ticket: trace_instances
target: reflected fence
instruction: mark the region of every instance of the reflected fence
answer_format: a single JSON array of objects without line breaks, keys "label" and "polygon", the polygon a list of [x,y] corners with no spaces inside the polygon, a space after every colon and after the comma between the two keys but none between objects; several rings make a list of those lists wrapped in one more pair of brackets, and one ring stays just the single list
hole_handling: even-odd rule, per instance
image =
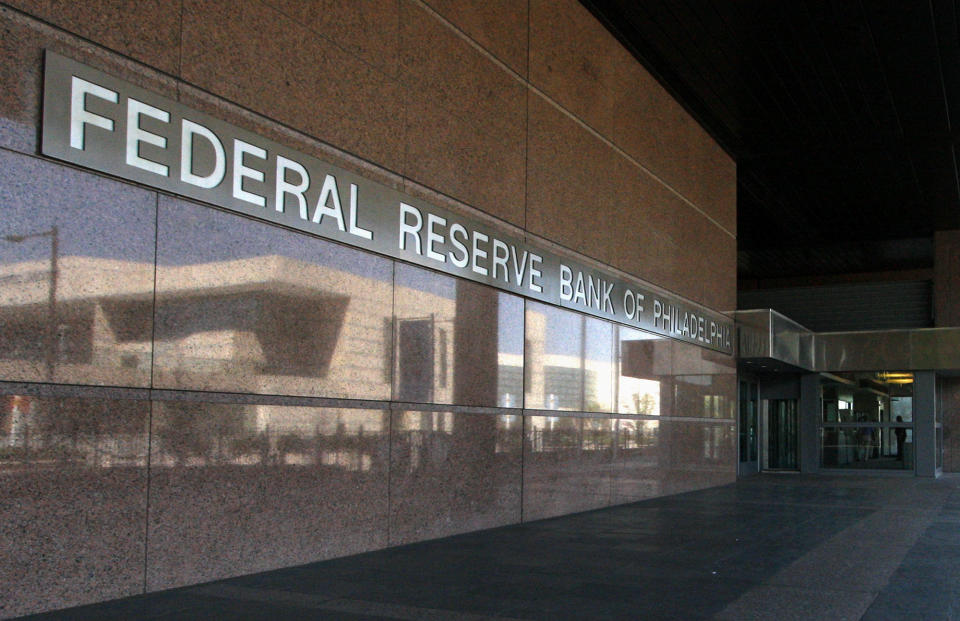
[{"label": "reflected fence", "polygon": [[[377,460],[386,464],[387,456],[379,454],[380,438],[375,434],[364,435],[362,428],[356,435],[343,434],[303,436],[298,431],[276,428],[246,435],[223,434],[209,437],[202,444],[168,441],[169,435],[159,435],[150,462],[153,467],[192,467],[227,465],[250,466],[321,466],[350,471],[369,471]],[[47,462],[58,467],[70,465],[103,468],[147,465],[145,434],[126,434],[89,432],[55,433],[26,425],[0,438],[0,469],[9,469],[21,465],[40,465]]]},{"label": "reflected fence", "polygon": [[[563,423],[551,428],[534,428],[529,435],[529,449],[535,453],[551,453],[608,451],[615,447],[620,451],[635,449],[653,448],[657,446],[659,433],[659,421],[612,420],[613,424],[604,429],[591,426],[595,419],[578,419],[588,421],[587,424],[569,424],[572,419],[562,419]],[[560,419],[552,421],[548,418],[546,425],[556,424]],[[612,421],[601,419],[604,424]]]},{"label": "reflected fence", "polygon": [[192,430],[167,426],[158,428],[155,437],[156,446],[151,459],[152,465],[169,467],[233,465],[238,466],[317,466],[349,471],[368,471],[380,464],[386,464],[389,457],[379,449],[381,442],[380,433],[366,431],[362,425],[350,432],[341,424],[333,434],[322,433],[318,426],[308,430],[298,426],[267,425],[263,429],[235,430],[214,428],[213,433],[205,435],[194,434]]},{"label": "reflected fence", "polygon": [[19,466],[48,464],[57,467],[69,466],[103,468],[146,465],[146,444],[144,434],[102,434],[98,432],[51,433],[40,429],[33,429],[28,425],[24,425],[0,438],[0,470],[16,470]]},{"label": "reflected fence", "polygon": [[[324,430],[319,426],[267,424],[261,429],[244,427],[234,410],[214,416],[180,418],[184,404],[164,404],[165,413],[155,416],[149,465],[155,467],[248,466],[311,466],[358,472],[386,468],[389,459],[380,430],[337,424],[335,430]],[[0,427],[0,470],[15,469],[22,464],[100,468],[148,465],[148,438],[145,402],[129,402],[141,408],[119,407],[106,412],[113,424],[100,426],[97,416],[82,418],[62,416],[64,411],[76,412],[76,404],[59,408],[54,400],[37,400],[16,396],[6,429]],[[528,450],[533,453],[557,453],[611,451],[629,452],[658,446],[659,421],[535,417],[534,427],[527,434]],[[483,438],[453,429],[396,429],[391,434],[395,459],[400,458],[411,471],[433,464],[443,464],[466,445],[486,442],[496,454],[519,451],[515,433],[504,421],[497,421]],[[121,418],[128,418],[125,430],[118,430],[114,424]]]},{"label": "reflected fence", "polygon": [[[338,410],[325,410],[320,417],[314,408],[279,408],[186,402],[154,402],[151,423],[149,401],[116,401],[100,404],[87,399],[53,399],[17,395],[5,397],[5,416],[0,417],[0,472],[47,465],[51,467],[108,468],[131,466],[162,468],[189,468],[219,466],[262,466],[311,467],[350,472],[386,471],[392,454],[410,471],[446,462],[472,445],[482,445],[494,454],[519,452],[518,430],[510,428],[512,416],[493,416],[479,434],[454,425],[431,429],[410,429],[404,413],[400,413],[389,443],[384,441],[384,430],[389,429],[390,411],[365,411],[362,423],[352,411],[341,422]],[[274,421],[258,425],[258,417],[273,415]],[[301,421],[282,425],[282,419]]]}]

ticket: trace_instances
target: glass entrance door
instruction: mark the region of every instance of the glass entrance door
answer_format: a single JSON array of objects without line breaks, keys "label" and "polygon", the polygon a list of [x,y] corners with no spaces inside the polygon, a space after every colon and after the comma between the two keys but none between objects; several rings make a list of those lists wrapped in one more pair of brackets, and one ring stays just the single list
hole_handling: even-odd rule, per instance
[{"label": "glass entrance door", "polygon": [[764,469],[775,470],[799,470],[799,464],[798,457],[799,441],[798,408],[796,399],[768,400],[764,418],[766,433],[765,438]]},{"label": "glass entrance door", "polygon": [[821,394],[822,412],[820,426],[820,466],[825,469],[914,470],[914,420],[913,413],[914,391],[914,377],[911,372],[889,371],[865,371],[854,373],[836,373],[821,377]]},{"label": "glass entrance door", "polygon": [[757,383],[741,380],[739,384],[739,459],[738,474],[742,476],[759,473],[759,462],[758,458],[759,450],[758,389]]}]

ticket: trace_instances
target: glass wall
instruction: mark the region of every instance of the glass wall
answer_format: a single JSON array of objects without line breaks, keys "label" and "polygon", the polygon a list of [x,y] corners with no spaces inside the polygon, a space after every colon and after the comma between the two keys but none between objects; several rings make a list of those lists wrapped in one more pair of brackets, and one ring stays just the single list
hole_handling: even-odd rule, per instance
[{"label": "glass wall", "polygon": [[821,468],[910,470],[914,469],[913,418],[913,374],[905,372],[876,371],[872,372],[846,373],[825,376],[821,384]]}]

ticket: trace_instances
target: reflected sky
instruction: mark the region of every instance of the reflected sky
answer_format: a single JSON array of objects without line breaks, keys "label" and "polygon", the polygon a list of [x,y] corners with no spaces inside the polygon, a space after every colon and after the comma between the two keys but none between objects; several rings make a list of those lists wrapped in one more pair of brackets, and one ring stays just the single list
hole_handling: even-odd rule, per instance
[{"label": "reflected sky", "polygon": [[523,319],[524,306],[521,298],[506,294],[500,294],[499,298],[498,313],[498,349],[500,353],[522,355],[524,346]]},{"label": "reflected sky", "polygon": [[396,266],[395,281],[397,286],[409,288],[452,300],[456,298],[456,280],[452,277],[443,275],[424,269],[397,262]]},{"label": "reflected sky", "polygon": [[635,329],[623,326],[619,326],[619,332],[618,337],[621,342],[626,341],[660,340],[663,340],[665,337]]},{"label": "reflected sky", "polygon": [[586,318],[586,359],[599,362],[612,362],[613,356],[613,337],[614,327],[612,323],[596,319]]},{"label": "reflected sky", "polygon": [[579,356],[581,348],[581,316],[575,313],[539,304],[531,304],[531,308],[536,312],[546,315],[547,319],[545,331],[544,351],[548,354]]},{"label": "reflected sky", "polygon": [[613,339],[613,323],[584,316],[575,312],[535,303],[528,302],[531,311],[546,316],[545,339],[544,350],[546,354],[580,357],[582,337],[586,335],[585,356],[587,360],[607,362],[612,361]]},{"label": "reflected sky", "polygon": [[[134,187],[39,160],[20,156],[0,150],[0,204],[3,208],[3,217],[0,221],[0,238],[10,235],[28,235],[49,231],[54,224],[59,227],[59,256],[82,256],[152,263],[154,250],[155,194]],[[51,253],[50,237],[37,237],[16,243],[0,239],[0,264],[36,260],[48,261]]]}]

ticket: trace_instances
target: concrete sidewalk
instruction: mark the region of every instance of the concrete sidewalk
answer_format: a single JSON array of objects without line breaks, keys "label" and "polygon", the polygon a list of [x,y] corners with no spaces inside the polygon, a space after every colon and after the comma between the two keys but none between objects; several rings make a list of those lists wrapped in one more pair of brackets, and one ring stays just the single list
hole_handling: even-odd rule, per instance
[{"label": "concrete sidewalk", "polygon": [[569,516],[405,546],[372,553],[30,617],[34,619],[240,619],[277,621],[284,619],[779,619],[960,619],[960,478],[920,479],[911,477],[762,475],[727,486]]}]

